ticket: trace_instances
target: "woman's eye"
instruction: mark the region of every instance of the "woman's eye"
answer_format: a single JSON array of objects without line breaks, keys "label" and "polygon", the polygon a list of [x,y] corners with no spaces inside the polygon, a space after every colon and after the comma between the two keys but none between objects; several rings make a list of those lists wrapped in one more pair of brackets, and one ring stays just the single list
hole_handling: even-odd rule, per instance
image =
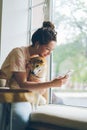
[{"label": "woman's eye", "polygon": [[48,50],[49,50],[49,48],[45,48]]},{"label": "woman's eye", "polygon": [[52,49],[51,48],[47,48],[47,51],[48,49],[51,53]]}]

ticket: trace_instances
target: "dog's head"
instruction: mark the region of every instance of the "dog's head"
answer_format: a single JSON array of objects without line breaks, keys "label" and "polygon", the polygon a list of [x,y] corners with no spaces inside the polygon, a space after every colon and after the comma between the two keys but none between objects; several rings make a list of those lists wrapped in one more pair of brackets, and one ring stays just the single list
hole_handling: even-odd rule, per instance
[{"label": "dog's head", "polygon": [[45,72],[46,72],[46,59],[42,57],[38,56],[36,57],[34,57],[30,58],[30,59],[27,65],[30,69],[30,74],[28,75],[32,76],[31,75],[36,77],[39,78],[43,77]]}]

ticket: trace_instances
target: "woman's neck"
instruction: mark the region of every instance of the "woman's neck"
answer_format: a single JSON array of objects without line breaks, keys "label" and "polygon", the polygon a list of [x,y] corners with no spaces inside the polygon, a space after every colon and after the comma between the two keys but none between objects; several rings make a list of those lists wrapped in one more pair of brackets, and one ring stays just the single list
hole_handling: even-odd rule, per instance
[{"label": "woman's neck", "polygon": [[35,48],[31,46],[29,46],[29,50],[30,56],[34,55],[38,55]]}]

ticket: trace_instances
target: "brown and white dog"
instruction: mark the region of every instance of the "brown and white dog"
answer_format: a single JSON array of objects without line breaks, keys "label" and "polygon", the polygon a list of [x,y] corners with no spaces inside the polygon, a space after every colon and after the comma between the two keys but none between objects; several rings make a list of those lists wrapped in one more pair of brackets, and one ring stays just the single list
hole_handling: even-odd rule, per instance
[{"label": "brown and white dog", "polygon": [[[28,62],[27,61],[26,68],[29,69],[29,74],[28,72],[27,79],[28,81],[39,82],[45,82],[46,81],[46,77],[47,63],[45,58],[38,56],[34,56],[33,58],[32,56]],[[38,92],[34,92],[34,102],[31,104],[34,105],[36,108],[38,105],[45,104],[46,104],[46,100],[44,96]]]},{"label": "brown and white dog", "polygon": [[46,78],[46,65],[47,67],[46,63],[46,59],[42,57],[38,56],[35,57],[35,56],[31,58],[30,59],[26,65],[27,68],[29,68],[29,71],[27,80],[30,81],[39,81],[44,82]]}]

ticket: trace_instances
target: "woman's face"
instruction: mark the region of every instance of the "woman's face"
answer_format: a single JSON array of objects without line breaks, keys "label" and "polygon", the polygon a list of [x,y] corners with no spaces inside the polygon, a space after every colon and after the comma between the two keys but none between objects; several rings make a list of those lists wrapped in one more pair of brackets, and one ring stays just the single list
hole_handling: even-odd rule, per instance
[{"label": "woman's face", "polygon": [[39,45],[38,52],[39,55],[43,57],[45,57],[51,54],[51,53],[54,49],[56,45],[56,42],[54,41],[49,42],[47,45]]}]

